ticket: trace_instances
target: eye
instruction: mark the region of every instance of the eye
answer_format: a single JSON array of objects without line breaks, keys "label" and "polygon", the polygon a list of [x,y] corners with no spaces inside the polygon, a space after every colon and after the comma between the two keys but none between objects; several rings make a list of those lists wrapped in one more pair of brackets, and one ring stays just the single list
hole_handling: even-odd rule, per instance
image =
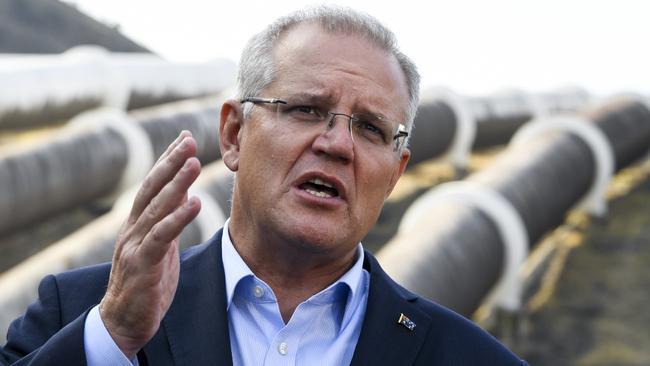
[{"label": "eye", "polygon": [[382,131],[376,126],[372,123],[368,121],[359,120],[359,124],[361,128],[369,132],[381,135]]},{"label": "eye", "polygon": [[318,122],[324,119],[325,113],[318,107],[313,105],[301,104],[294,104],[292,105],[288,105],[281,110],[285,117],[295,121]]},{"label": "eye", "polygon": [[311,114],[316,115],[320,115],[320,114],[316,108],[312,106],[304,105],[300,105],[292,107],[292,112],[295,113]]},{"label": "eye", "polygon": [[374,143],[385,143],[387,135],[386,130],[387,126],[380,120],[366,116],[360,115],[362,116],[356,116],[353,120],[355,128],[357,134]]}]

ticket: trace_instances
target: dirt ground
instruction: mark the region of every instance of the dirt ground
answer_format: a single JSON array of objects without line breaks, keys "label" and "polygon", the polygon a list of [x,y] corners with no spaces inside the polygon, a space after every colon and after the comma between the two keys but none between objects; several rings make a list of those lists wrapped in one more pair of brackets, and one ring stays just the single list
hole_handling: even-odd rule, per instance
[{"label": "dirt ground", "polygon": [[546,302],[525,317],[524,334],[512,348],[532,365],[538,366],[552,365],[605,366],[650,365],[650,222],[650,181],[647,177],[628,193],[610,201],[610,213],[605,220],[591,222],[583,231],[583,237],[568,254],[559,278]]}]

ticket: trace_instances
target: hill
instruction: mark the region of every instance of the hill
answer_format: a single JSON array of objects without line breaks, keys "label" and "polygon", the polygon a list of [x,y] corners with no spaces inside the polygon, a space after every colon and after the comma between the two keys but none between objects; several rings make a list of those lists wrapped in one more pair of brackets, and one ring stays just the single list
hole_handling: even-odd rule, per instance
[{"label": "hill", "polygon": [[73,6],[57,0],[0,0],[0,53],[60,53],[74,46],[86,44],[95,44],[114,52],[150,52],[149,50],[129,39],[120,33],[118,27],[105,25],[84,14]]}]

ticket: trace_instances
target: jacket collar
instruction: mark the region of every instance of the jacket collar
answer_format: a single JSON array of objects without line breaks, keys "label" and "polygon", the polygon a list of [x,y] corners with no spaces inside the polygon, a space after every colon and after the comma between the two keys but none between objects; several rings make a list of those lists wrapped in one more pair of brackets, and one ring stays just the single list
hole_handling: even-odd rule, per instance
[{"label": "jacket collar", "polygon": [[[364,266],[370,274],[370,285],[366,312],[360,336],[350,365],[401,365],[413,363],[425,339],[431,324],[431,318],[416,306],[418,297],[398,285],[386,274],[372,255],[366,252]],[[399,322],[401,314],[407,317],[415,326],[411,331],[406,320]]]},{"label": "jacket collar", "polygon": [[[228,320],[226,308],[225,283],[221,247],[222,230],[219,230],[210,240],[203,244],[192,247],[183,253],[181,260],[179,284],[172,304],[162,323],[161,329],[151,343],[151,352],[147,352],[149,345],[144,348],[149,365],[169,365],[172,358],[175,366],[190,365],[232,365]],[[169,346],[163,348],[171,350],[171,357],[158,346],[164,342]]]}]

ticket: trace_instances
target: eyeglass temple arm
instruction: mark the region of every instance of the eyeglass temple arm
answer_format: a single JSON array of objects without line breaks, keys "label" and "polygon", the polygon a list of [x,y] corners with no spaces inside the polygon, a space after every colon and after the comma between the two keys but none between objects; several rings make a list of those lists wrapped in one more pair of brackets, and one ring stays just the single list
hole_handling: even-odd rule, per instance
[{"label": "eyeglass temple arm", "polygon": [[406,137],[410,134],[406,131],[405,132],[406,127],[402,124],[400,124],[397,132],[393,137],[394,140],[400,137]]}]

